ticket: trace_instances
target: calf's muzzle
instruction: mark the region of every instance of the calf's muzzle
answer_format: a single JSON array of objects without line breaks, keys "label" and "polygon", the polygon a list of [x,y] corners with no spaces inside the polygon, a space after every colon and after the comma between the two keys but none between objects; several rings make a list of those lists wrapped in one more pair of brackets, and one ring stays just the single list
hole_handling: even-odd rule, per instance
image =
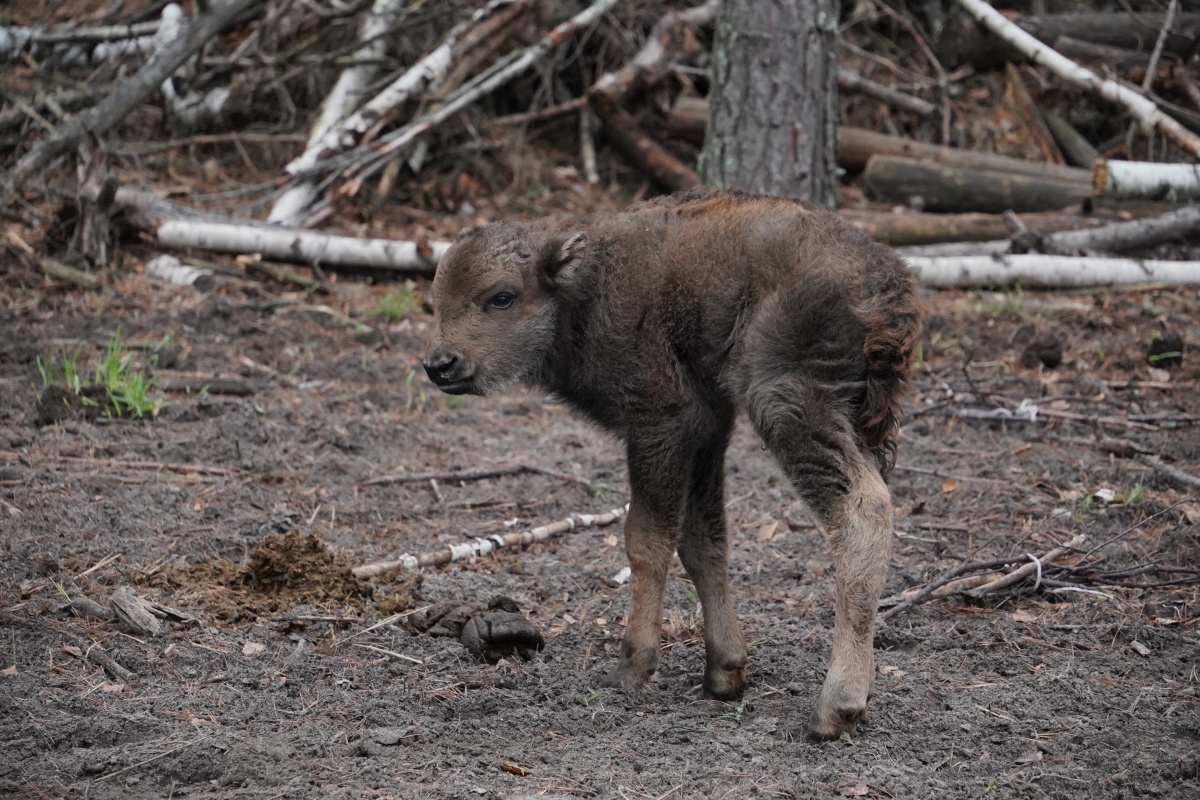
[{"label": "calf's muzzle", "polygon": [[437,345],[429,348],[423,359],[423,366],[431,381],[443,391],[452,394],[463,394],[471,391],[473,380],[473,372],[462,354],[444,346]]}]

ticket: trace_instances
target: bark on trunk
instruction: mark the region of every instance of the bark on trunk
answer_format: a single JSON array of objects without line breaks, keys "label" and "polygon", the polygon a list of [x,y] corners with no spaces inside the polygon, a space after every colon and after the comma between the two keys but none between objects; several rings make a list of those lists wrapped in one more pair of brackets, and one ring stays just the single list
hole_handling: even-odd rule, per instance
[{"label": "bark on trunk", "polygon": [[713,54],[713,80],[707,141],[701,159],[701,173],[706,183],[721,187],[737,188],[770,194],[797,196],[831,208],[835,205],[836,171],[835,163],[837,66],[834,42],[838,14],[832,0],[798,0],[764,3],[757,0],[725,0],[718,16]]}]

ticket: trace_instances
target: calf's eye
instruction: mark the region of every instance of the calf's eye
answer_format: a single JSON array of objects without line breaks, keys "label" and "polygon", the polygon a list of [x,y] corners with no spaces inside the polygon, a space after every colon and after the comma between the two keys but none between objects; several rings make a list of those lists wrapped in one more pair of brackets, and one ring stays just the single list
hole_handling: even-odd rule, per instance
[{"label": "calf's eye", "polygon": [[511,307],[514,303],[516,299],[514,295],[507,293],[499,293],[492,298],[489,302],[490,307],[499,310],[505,310]]}]

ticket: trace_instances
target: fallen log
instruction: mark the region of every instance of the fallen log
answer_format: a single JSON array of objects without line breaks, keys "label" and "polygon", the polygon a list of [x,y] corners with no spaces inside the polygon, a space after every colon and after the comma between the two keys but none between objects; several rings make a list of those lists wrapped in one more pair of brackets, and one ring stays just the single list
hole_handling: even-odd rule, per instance
[{"label": "fallen log", "polygon": [[[1003,250],[1007,250],[1012,229],[1002,215],[972,213],[960,214],[933,214],[907,210],[902,213],[851,209],[838,211],[839,215],[861,230],[874,240],[897,247],[952,242],[987,242],[1002,240]],[[1108,222],[1114,218],[1082,215],[1074,212],[1041,212],[1021,215],[1021,221],[1033,230],[1042,233],[1093,228]]]},{"label": "fallen log", "polygon": [[605,126],[605,131],[609,141],[626,160],[641,170],[658,186],[672,192],[697,186],[700,182],[699,175],[642,131],[634,118],[611,99],[601,93],[589,98],[592,108]]},{"label": "fallen log", "polygon": [[907,260],[918,273],[922,282],[936,287],[959,287],[1020,285],[1029,288],[1072,288],[1101,287],[1157,283],[1186,286],[1200,286],[1200,262],[1166,261],[1024,254],[1020,255],[989,255],[954,257],[911,257]]},{"label": "fallen log", "polygon": [[1117,198],[1182,199],[1200,198],[1200,165],[1194,164],[1119,161],[1101,159],[1096,161],[1093,168],[1093,189],[1096,196]]},{"label": "fallen log", "polygon": [[[1177,121],[1163,113],[1153,102],[1132,89],[1113,80],[1105,79],[1056,52],[1003,16],[984,0],[958,0],[959,4],[981,24],[997,36],[1023,53],[1034,63],[1044,66],[1059,77],[1095,92],[1105,99],[1123,106],[1147,133],[1156,131],[1194,156],[1200,156],[1200,137],[1185,128]],[[1080,36],[1076,28],[1072,34]]]},{"label": "fallen log", "polygon": [[[957,212],[974,211],[995,213],[1057,210],[1076,204],[1092,195],[1090,177],[1086,170],[1072,170],[1072,178],[1066,179],[1052,175],[1036,176],[992,169],[970,168],[897,157],[871,156],[863,173],[862,184],[867,196],[878,201],[916,205],[924,210]],[[1045,165],[1048,174],[1052,165]]]},{"label": "fallen log", "polygon": [[1090,230],[1062,231],[1045,237],[1044,243],[1048,252],[1063,254],[1074,254],[1084,250],[1119,251],[1154,245],[1200,233],[1200,206],[1188,206],[1157,217],[1116,223]]},{"label": "fallen log", "polygon": [[1037,110],[1068,163],[1077,167],[1090,168],[1101,155],[1093,145],[1072,125],[1065,119],[1046,108],[1038,105]]},{"label": "fallen log", "polygon": [[135,73],[104,100],[60,126],[46,139],[38,143],[7,172],[0,176],[0,208],[6,207],[18,187],[24,187],[35,173],[55,158],[79,147],[88,136],[99,137],[144,100],[206,43],[261,0],[227,0],[221,3],[212,2],[207,12],[188,23],[171,42],[162,47]]},{"label": "fallen log", "polygon": [[121,189],[116,194],[115,205],[124,211],[124,221],[135,229],[150,234],[159,246],[170,248],[192,248],[235,254],[255,253],[266,259],[310,265],[361,267],[395,271],[408,275],[431,277],[439,260],[451,243],[442,241],[424,242],[373,239],[336,235],[206,214],[171,203],[145,192]]},{"label": "fallen log", "polygon": [[[1050,14],[1020,18],[1015,22],[1022,30],[1047,43],[1063,36],[1070,36],[1087,42],[1135,51],[1151,51],[1167,22],[1167,13],[1115,13],[1089,12]],[[1186,56],[1191,50],[1195,36],[1200,33],[1200,13],[1176,14],[1164,38],[1162,52],[1179,57]]]},{"label": "fallen log", "polygon": [[[1085,171],[1065,166],[1031,161],[924,142],[850,126],[838,126],[837,155],[838,165],[848,170],[861,171],[873,155],[886,155],[925,160],[957,167],[989,169],[1015,174],[1055,178],[1084,183],[1088,180]],[[703,144],[707,114],[707,102],[704,98],[680,97],[673,106],[665,126],[669,134],[694,144]]]}]

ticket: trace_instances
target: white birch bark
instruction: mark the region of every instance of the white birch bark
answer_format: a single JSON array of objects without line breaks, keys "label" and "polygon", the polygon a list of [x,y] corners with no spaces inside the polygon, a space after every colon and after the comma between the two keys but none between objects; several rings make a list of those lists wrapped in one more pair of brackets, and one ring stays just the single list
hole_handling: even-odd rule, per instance
[{"label": "white birch bark", "polygon": [[493,14],[499,8],[517,0],[492,0],[486,7],[478,11],[467,21],[455,26],[439,46],[421,59],[356,112],[327,130],[298,157],[284,168],[289,174],[296,175],[312,168],[323,158],[356,145],[376,122],[419,92],[433,88],[445,78],[454,64],[454,56],[458,42],[472,27]]},{"label": "white birch bark", "polygon": [[167,248],[193,248],[233,254],[259,254],[263,259],[305,264],[368,267],[431,276],[450,243],[443,241],[419,242],[355,237],[323,233],[207,214],[168,202],[152,194],[128,189],[118,189],[114,203],[123,210],[126,222],[135,228],[153,235],[158,245]]},{"label": "white birch bark", "polygon": [[[368,84],[377,72],[377,64],[386,52],[385,36],[391,28],[397,15],[407,0],[375,0],[371,10],[364,18],[360,30],[360,46],[353,56],[354,63],[344,69],[324,102],[320,113],[311,130],[306,149],[318,147],[326,135],[336,124],[352,114],[361,104]],[[306,181],[290,187],[275,202],[268,217],[268,222],[289,225],[296,224],[303,212],[316,197],[316,188],[311,182]]]},{"label": "white birch bark", "polygon": [[929,257],[910,257],[906,260],[918,273],[922,282],[936,287],[968,287],[984,285],[1015,285],[1043,288],[1073,288],[1115,286],[1149,283],[1163,283],[1182,286],[1200,286],[1200,262],[1170,261],[1021,254],[1017,255],[996,255]]},{"label": "white birch bark", "polygon": [[1200,197],[1200,165],[1192,164],[1119,161],[1102,159],[1096,161],[1093,170],[1093,190],[1097,196],[1124,198],[1185,199]]}]

